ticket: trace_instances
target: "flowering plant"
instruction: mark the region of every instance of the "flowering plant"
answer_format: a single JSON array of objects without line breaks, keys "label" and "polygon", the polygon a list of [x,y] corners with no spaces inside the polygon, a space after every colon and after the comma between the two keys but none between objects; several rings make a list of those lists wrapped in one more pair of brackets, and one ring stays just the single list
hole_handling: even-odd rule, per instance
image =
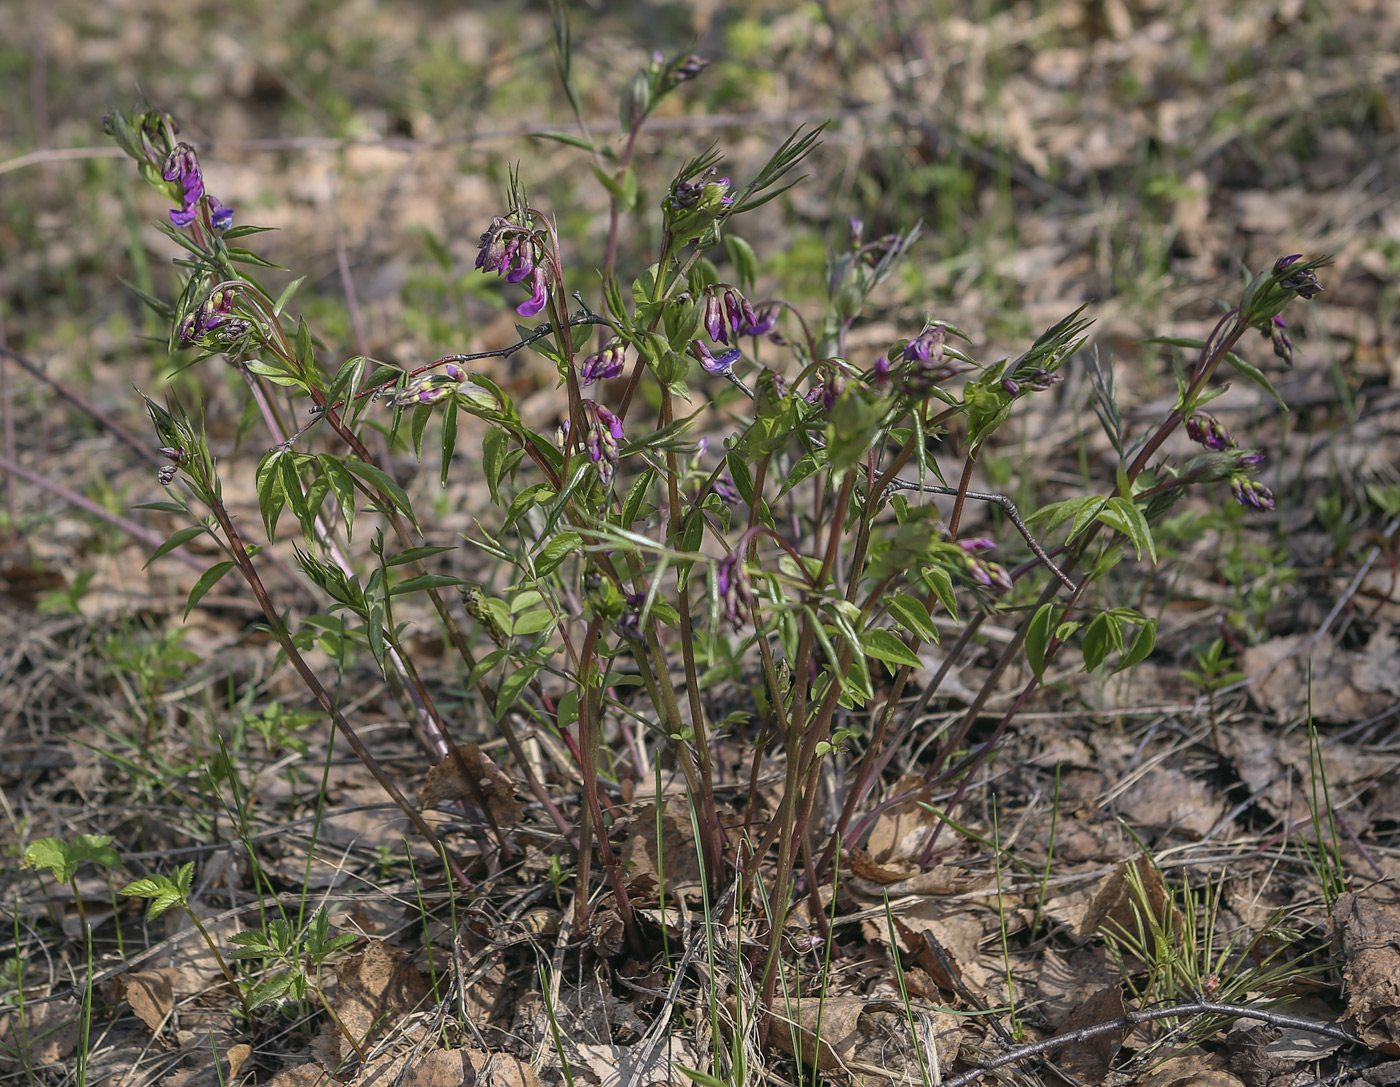
[{"label": "flowering plant", "polygon": [[[1095,371],[1095,406],[1120,460],[1114,490],[1044,506],[1024,520],[1009,499],[970,487],[980,450],[1023,400],[1056,386],[1066,362],[1085,345],[1089,322],[1078,310],[1050,326],[1017,358],[983,366],[959,328],[929,317],[875,358],[858,358],[848,334],[918,238],[918,228],[869,240],[853,221],[848,246],[832,256],[824,310],[812,320],[785,299],[758,297],[758,257],[737,231],[743,215],[794,185],[793,170],[816,149],[820,129],[795,132],[749,180],[721,177],[715,150],[682,164],[657,208],[641,207],[631,155],[654,105],[705,68],[699,57],[655,58],[623,90],[624,150],[579,140],[611,196],[608,244],[595,262],[567,261],[552,217],[512,178],[507,205],[481,234],[475,268],[525,290],[519,341],[505,350],[450,354],[411,369],[358,356],[334,363],[291,309],[296,283],[275,296],[256,277],[267,262],[230,242],[253,233],[210,193],[195,152],[159,110],[110,118],[109,132],[174,204],[166,232],[183,249],[184,288],[171,306],[149,299],[170,321],[170,346],[233,366],[268,434],[256,475],[263,541],[230,516],[198,413],[147,401],[169,467],[160,474],[172,497],[158,507],[191,518],[165,548],[207,533],[226,554],[191,590],[190,607],[235,568],[251,587],[282,650],[325,712],[466,888],[479,876],[456,857],[374,760],[304,650],[330,624],[372,657],[434,762],[463,759],[458,735],[404,641],[404,599],[423,596],[542,814],[578,855],[576,923],[589,930],[591,866],[600,861],[630,951],[642,955],[648,939],[634,905],[668,891],[631,876],[609,835],[617,806],[639,780],[674,773],[685,785],[706,893],[718,896],[737,881],[768,935],[754,966],[764,1003],[774,995],[785,920],[799,892],[813,895],[883,806],[951,784],[957,797],[1062,651],[1078,644],[1085,669],[1130,667],[1153,651],[1156,621],[1124,606],[1098,610],[1085,592],[1126,550],[1155,558],[1154,525],[1188,486],[1227,482],[1241,504],[1269,510],[1273,496],[1251,476],[1260,463],[1204,411],[1222,363],[1267,384],[1233,349],[1252,327],[1291,352],[1279,313],[1291,299],[1316,293],[1318,262],[1285,257],[1256,278],[1204,342],[1168,416],[1134,442],[1125,432],[1109,373]],[[364,438],[371,424],[408,436],[419,455],[435,434],[443,483],[462,467],[457,435],[474,425],[492,510],[479,510],[470,543],[506,573],[473,581],[447,571],[440,557],[453,548]],[[996,613],[1022,617],[970,705],[927,749],[912,789],[888,795],[883,775],[948,670],[936,672],[911,709],[904,699],[924,646],[952,632],[951,662]],[[327,603],[327,615],[290,616],[262,583],[261,561],[288,509],[301,529],[296,562]],[[494,362],[527,347],[552,362],[559,376],[558,430],[534,429],[497,378]],[[521,848],[480,788],[461,797],[489,871]],[[655,215],[660,239],[652,263],[628,276],[618,266],[620,223],[630,214]],[[968,733],[1014,662],[1027,661],[1025,684],[988,738],[969,752]],[[968,501],[996,504],[1021,542],[961,532]],[[543,777],[525,747],[537,735],[568,760],[557,777],[581,783],[577,804]],[[1181,426],[1207,451],[1178,468],[1158,451]],[[953,440],[963,459],[957,485],[945,484],[930,439]],[[280,388],[311,409],[307,426],[292,427],[273,393]],[[369,555],[357,560],[350,542],[370,509],[375,524]],[[770,767],[783,777],[775,809],[765,810],[758,781]],[[741,755],[740,799],[720,799]],[[601,281],[596,299],[572,294]],[[844,789],[827,788],[839,763]],[[922,849],[932,859],[937,827]]]}]

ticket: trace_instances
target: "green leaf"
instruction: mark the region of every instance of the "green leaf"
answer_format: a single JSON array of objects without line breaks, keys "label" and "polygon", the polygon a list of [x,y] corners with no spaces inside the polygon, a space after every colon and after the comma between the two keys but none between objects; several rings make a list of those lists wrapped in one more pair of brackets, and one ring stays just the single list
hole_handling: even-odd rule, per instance
[{"label": "green leaf", "polygon": [[457,437],[459,407],[454,397],[445,404],[442,416],[442,428],[440,462],[440,486],[446,488]]},{"label": "green leaf", "polygon": [[1157,627],[1157,619],[1147,619],[1139,628],[1129,648],[1113,671],[1114,674],[1130,668],[1144,660],[1152,651],[1155,646],[1155,638]]},{"label": "green leaf", "polygon": [[433,413],[433,405],[420,404],[413,411],[410,426],[410,431],[416,459],[421,461],[424,436],[427,425]]},{"label": "green leaf", "polygon": [[447,546],[423,546],[419,547],[409,548],[391,555],[385,559],[385,566],[394,567],[420,561],[447,552],[455,550],[455,547]]},{"label": "green leaf", "polygon": [[1279,405],[1286,412],[1290,409],[1263,372],[1234,352],[1226,352],[1225,361],[1232,367],[1267,392]]},{"label": "green leaf", "polygon": [[236,564],[233,560],[227,560],[215,564],[202,574],[188,594],[186,607],[184,613],[184,618],[188,618],[189,614],[197,604]]},{"label": "green leaf", "polygon": [[356,508],[355,491],[353,479],[340,460],[330,455],[321,454],[316,457],[322,475],[335,497],[345,524],[348,539],[352,534],[353,524]]},{"label": "green leaf", "polygon": [[1123,647],[1121,621],[1110,613],[1102,613],[1091,622],[1085,632],[1082,649],[1085,670],[1091,672],[1097,669],[1111,652]]},{"label": "green leaf", "polygon": [[958,612],[952,577],[949,571],[939,566],[929,566],[920,571],[939,601],[954,621],[958,621]]},{"label": "green leaf", "polygon": [[1138,558],[1146,550],[1151,560],[1155,563],[1157,558],[1152,532],[1145,516],[1133,501],[1120,497],[1108,499],[1106,507],[1097,515],[1097,520],[1128,537],[1133,544]]},{"label": "green leaf", "polygon": [[895,620],[926,642],[937,643],[939,639],[939,633],[922,601],[909,594],[901,594],[888,601],[889,612]]},{"label": "green leaf", "polygon": [[283,996],[291,989],[295,979],[291,972],[283,972],[266,979],[260,983],[249,993],[247,1006],[250,1011],[262,1006]]},{"label": "green leaf", "polygon": [[559,534],[548,542],[535,559],[536,576],[545,577],[554,572],[572,554],[581,553],[583,541],[580,533],[570,531]]},{"label": "green leaf", "polygon": [[509,435],[503,430],[491,428],[483,441],[482,465],[492,502],[500,505],[499,485],[504,472],[506,457],[509,447]]},{"label": "green leaf", "polygon": [[753,291],[758,270],[758,260],[754,249],[747,241],[735,234],[727,234],[724,239],[725,249],[734,268],[739,285],[746,291]]},{"label": "green leaf", "polygon": [[495,721],[499,722],[514,705],[526,687],[540,669],[541,665],[533,663],[525,663],[505,677],[498,690],[494,716]]},{"label": "green leaf", "polygon": [[208,531],[204,525],[194,525],[178,530],[156,549],[144,564],[143,569],[150,566],[156,560],[176,548]]},{"label": "green leaf", "polygon": [[526,636],[534,634],[553,626],[556,621],[552,612],[547,608],[533,609],[513,619],[510,632],[513,636]]},{"label": "green leaf", "polygon": [[390,596],[396,596],[418,591],[438,588],[467,585],[471,583],[453,575],[428,573],[408,579],[394,586],[390,591]]},{"label": "green leaf", "polygon": [[864,631],[860,636],[860,645],[866,654],[885,663],[893,673],[895,666],[919,667],[922,663],[919,658],[897,635],[887,629],[877,629]]},{"label": "green leaf", "polygon": [[409,518],[416,529],[418,527],[408,496],[400,486],[385,472],[376,466],[359,461],[345,461],[343,466],[352,474],[390,498],[394,505]]},{"label": "green leaf", "polygon": [[71,880],[79,864],[69,857],[67,844],[61,838],[49,837],[36,840],[25,849],[20,865],[21,869],[48,869],[58,881],[65,883]]},{"label": "green leaf", "polygon": [[1045,604],[1038,609],[1028,625],[1025,643],[1025,649],[1028,661],[1038,682],[1044,684],[1045,655],[1050,640],[1055,616],[1058,606],[1054,604]]},{"label": "green leaf", "polygon": [[259,465],[256,475],[256,488],[260,510],[269,542],[275,541],[277,523],[286,504],[286,498],[282,483],[280,460],[288,454],[281,450],[274,450],[267,453]]}]

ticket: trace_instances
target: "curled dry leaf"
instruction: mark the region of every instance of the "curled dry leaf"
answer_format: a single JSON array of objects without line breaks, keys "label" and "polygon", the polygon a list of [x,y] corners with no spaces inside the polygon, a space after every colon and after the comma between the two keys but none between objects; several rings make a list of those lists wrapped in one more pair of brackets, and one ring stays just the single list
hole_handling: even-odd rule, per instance
[{"label": "curled dry leaf", "polygon": [[519,822],[524,815],[524,805],[517,797],[514,783],[474,742],[456,746],[456,756],[450,755],[432,767],[418,793],[419,807],[430,808],[444,801],[462,800],[479,807],[483,799],[499,826],[508,826]]},{"label": "curled dry leaf", "polygon": [[[1183,921],[1175,905],[1168,906],[1170,898],[1160,871],[1148,856],[1143,855],[1131,862],[1124,862],[1101,881],[1081,923],[1079,937],[1086,939],[1102,931],[1112,934],[1133,933],[1137,931],[1136,914],[1141,914],[1159,919],[1164,916],[1164,907],[1169,909],[1170,923],[1173,930],[1180,932]],[[1130,863],[1140,884],[1140,891],[1134,887],[1128,876]]]},{"label": "curled dry leaf", "polygon": [[1345,963],[1344,978],[1347,1001],[1345,1020],[1369,1044],[1390,1055],[1400,1055],[1400,911],[1395,906],[1348,893],[1338,897],[1332,915],[1334,949]]},{"label": "curled dry leaf", "polygon": [[[360,954],[347,957],[333,967],[336,983],[329,999],[347,1029],[362,1041],[371,1041],[398,1026],[404,1016],[416,1010],[429,994],[428,982],[406,954],[380,941],[371,941]],[[348,1043],[337,1033],[339,1056],[344,1058],[350,1049]]]},{"label": "curled dry leaf", "polygon": [[122,994],[134,1013],[154,1032],[159,1031],[164,1024],[174,1005],[172,978],[173,971],[169,969],[128,973],[121,978]]},{"label": "curled dry leaf", "polygon": [[990,882],[993,877],[990,873],[969,874],[943,865],[924,872],[904,866],[884,866],[876,863],[865,850],[857,850],[842,855],[849,871],[846,888],[853,893],[883,900],[884,896],[898,896],[912,894],[944,895],[960,893],[976,889]]},{"label": "curled dry leaf", "polygon": [[620,851],[622,861],[634,878],[651,877],[659,885],[664,877],[666,895],[699,893],[701,868],[688,803],[679,797],[669,797],[662,804],[662,844],[659,863],[656,845],[657,829],[657,811],[655,803],[647,803],[624,825],[625,838]]}]

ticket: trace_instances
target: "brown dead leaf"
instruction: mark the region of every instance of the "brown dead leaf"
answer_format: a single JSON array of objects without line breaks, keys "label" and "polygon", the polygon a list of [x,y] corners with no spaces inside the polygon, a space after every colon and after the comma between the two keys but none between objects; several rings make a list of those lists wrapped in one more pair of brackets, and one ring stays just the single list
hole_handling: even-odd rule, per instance
[{"label": "brown dead leaf", "polygon": [[[869,1004],[864,998],[853,996],[837,996],[821,1001],[816,1000],[804,1001],[800,1007],[777,1011],[769,1038],[779,1048],[804,1064],[810,1064],[815,1054],[818,1070],[843,1069],[853,1057],[861,1038],[859,1020]],[[820,1046],[818,1046],[818,1027],[820,1031]]]},{"label": "brown dead leaf", "polygon": [[470,742],[456,746],[460,760],[450,755],[431,768],[417,798],[420,808],[431,808],[444,801],[463,800],[472,805],[480,807],[483,799],[500,827],[519,823],[524,813],[524,805],[517,797],[514,783],[481,749],[478,744]]},{"label": "brown dead leaf", "polygon": [[1275,638],[1246,650],[1241,668],[1249,678],[1264,677],[1250,689],[1266,708],[1285,720],[1302,718],[1310,709],[1316,719],[1344,722],[1359,720],[1390,709],[1400,692],[1400,642],[1385,629],[1378,630],[1360,652],[1341,649],[1331,637],[1322,638],[1307,652],[1312,636],[1305,634]]},{"label": "brown dead leaf", "polygon": [[1076,950],[1067,956],[1049,948],[1043,953],[1036,976],[1036,986],[1040,1000],[1039,1008],[1058,1034],[1071,1013],[1080,1006],[1085,994],[1099,991],[1120,980],[1122,976],[1101,944]]},{"label": "brown dead leaf", "polygon": [[172,982],[173,971],[169,969],[135,972],[122,977],[123,995],[135,1014],[154,1032],[158,1032],[164,1024],[174,1005]]},{"label": "brown dead leaf", "polygon": [[[1057,1063],[1062,1070],[1084,1082],[1103,1082],[1129,1031],[1125,1029],[1103,1034],[1078,1044],[1068,1044],[1061,1050]],[[1095,991],[1074,1008],[1056,1033],[1061,1035],[1121,1017],[1125,1011],[1120,984],[1116,984]]]},{"label": "brown dead leaf", "polygon": [[377,1062],[360,1077],[361,1082],[398,1083],[403,1087],[511,1087],[537,1087],[537,1081],[530,1065],[506,1053],[489,1053],[472,1048],[433,1050],[405,1061],[400,1060],[397,1075],[372,1074],[377,1065],[390,1063],[386,1061]]},{"label": "brown dead leaf", "polygon": [[946,895],[973,890],[990,882],[994,875],[985,873],[970,875],[953,867],[943,866],[920,872],[914,865],[881,865],[872,860],[865,850],[856,850],[842,856],[851,872],[845,887],[853,893],[882,899],[885,895],[898,896],[913,894]]},{"label": "brown dead leaf", "polygon": [[236,1081],[243,1066],[253,1052],[251,1046],[241,1043],[231,1046],[224,1054],[223,1061],[215,1062],[209,1050],[201,1045],[195,1052],[202,1058],[196,1067],[181,1068],[160,1080],[160,1087],[227,1087]]},{"label": "brown dead leaf", "polygon": [[[873,824],[866,846],[867,853],[876,863],[883,864],[912,858],[922,849],[928,829],[937,817],[913,800],[907,800],[882,811]],[[923,782],[920,775],[906,775],[892,787],[895,794],[911,791]]]},{"label": "brown dead leaf", "polygon": [[73,1053],[79,1037],[78,1008],[71,1000],[27,1006],[22,1023],[19,1014],[8,1012],[0,1017],[0,1068],[10,1069],[52,1065],[64,1060]]},{"label": "brown dead leaf", "polygon": [[[380,941],[371,941],[362,953],[345,958],[334,967],[336,983],[329,1000],[347,1029],[363,1043],[375,1040],[397,1026],[404,1015],[415,1010],[429,993],[428,982],[406,954]],[[338,1048],[340,1057],[344,1057],[349,1049],[348,1041],[340,1037]]]},{"label": "brown dead leaf", "polygon": [[1136,1087],[1244,1087],[1240,1079],[1225,1069],[1223,1057],[1217,1054],[1204,1055],[1199,1053],[1191,1053],[1174,1057],[1153,1068],[1138,1081]]},{"label": "brown dead leaf", "polygon": [[650,877],[659,885],[663,876],[667,895],[683,894],[699,891],[701,871],[688,803],[680,797],[668,797],[662,804],[662,844],[659,872],[656,846],[657,810],[654,802],[642,806],[634,817],[628,820],[624,829],[626,836],[620,850],[622,862],[628,866],[633,878]]},{"label": "brown dead leaf", "polygon": [[1157,768],[1125,792],[1117,801],[1117,808],[1132,825],[1172,830],[1200,838],[1213,829],[1226,810],[1226,800],[1203,781],[1174,768],[1162,766]]},{"label": "brown dead leaf", "polygon": [[330,1087],[337,1084],[336,1080],[317,1064],[308,1062],[278,1072],[271,1080],[270,1087]]},{"label": "brown dead leaf", "polygon": [[1378,902],[1349,893],[1339,897],[1332,914],[1334,948],[1345,964],[1344,979],[1347,1002],[1345,1020],[1365,1042],[1390,1055],[1400,1055],[1400,910],[1389,903]]},{"label": "brown dead leaf", "polygon": [[[980,945],[984,930],[982,921],[970,913],[964,904],[952,903],[931,897],[900,910],[897,915],[899,938],[907,944],[912,939],[926,933],[933,939],[951,961],[963,984],[974,993],[982,995],[988,978],[994,971],[981,960]],[[881,920],[862,922],[862,931],[868,940],[888,947],[890,936],[886,923]],[[941,985],[946,981],[951,992],[952,979],[945,970],[937,965],[938,959],[931,954],[930,961],[943,976],[933,973],[922,960],[918,964]]]},{"label": "brown dead leaf", "polygon": [[690,1087],[692,1081],[679,1070],[678,1065],[694,1068],[699,1066],[693,1052],[679,1039],[669,1038],[664,1043],[654,1047],[643,1044],[630,1046],[582,1043],[576,1046],[578,1062],[572,1062],[576,1078],[581,1071],[585,1081],[603,1087],[621,1087],[636,1082],[652,1087]]},{"label": "brown dead leaf", "polygon": [[[1161,918],[1169,897],[1160,871],[1148,856],[1140,856],[1136,861],[1123,863],[1101,881],[1081,923],[1078,935],[1084,940],[1104,930],[1113,934],[1137,932],[1136,912],[1155,918]],[[1170,925],[1179,932],[1183,922],[1178,910],[1173,904],[1170,908]],[[1141,894],[1135,891],[1128,877],[1130,862],[1140,880]]]}]

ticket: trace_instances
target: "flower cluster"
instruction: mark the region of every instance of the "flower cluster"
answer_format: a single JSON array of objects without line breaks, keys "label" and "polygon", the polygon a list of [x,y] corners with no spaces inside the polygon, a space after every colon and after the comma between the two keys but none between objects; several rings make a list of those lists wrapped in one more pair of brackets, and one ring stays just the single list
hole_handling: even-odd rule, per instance
[{"label": "flower cluster", "polygon": [[236,293],[234,287],[225,287],[211,293],[195,312],[189,314],[181,323],[179,329],[179,345],[184,346],[198,345],[209,347],[221,346],[236,340],[250,330],[249,320],[233,316]]},{"label": "flower cluster", "polygon": [[892,348],[887,355],[876,360],[868,376],[872,388],[883,395],[893,386],[900,394],[925,397],[937,386],[969,368],[967,363],[946,353],[947,327],[940,323],[934,323],[927,326],[914,338]]},{"label": "flower cluster", "polygon": [[622,422],[616,414],[594,401],[588,400],[583,403],[585,420],[584,447],[590,459],[597,467],[599,477],[605,486],[610,484],[619,460],[619,444],[624,438]]},{"label": "flower cluster", "polygon": [[1294,345],[1287,332],[1288,324],[1281,316],[1275,315],[1267,323],[1259,325],[1259,330],[1264,337],[1270,339],[1274,354],[1288,366],[1292,366]]},{"label": "flower cluster", "polygon": [[1302,258],[1301,254],[1294,254],[1280,258],[1273,267],[1273,273],[1280,288],[1291,292],[1305,300],[1310,300],[1323,290],[1313,270],[1316,262],[1306,262],[1300,267],[1294,267]]},{"label": "flower cluster", "polygon": [[721,294],[719,287],[709,289],[704,302],[702,320],[711,341],[729,346],[732,336],[758,336],[770,331],[776,323],[776,316],[770,308],[761,319],[750,301],[733,288],[725,286]]},{"label": "flower cluster", "polygon": [[1013,583],[1009,573],[1000,564],[980,558],[980,553],[996,548],[995,542],[986,537],[975,537],[955,541],[962,554],[962,559],[967,576],[976,584],[999,595],[1012,589]]},{"label": "flower cluster", "polygon": [[715,570],[716,585],[723,617],[738,631],[747,620],[754,601],[750,577],[737,548],[722,559]]},{"label": "flower cluster", "polygon": [[1250,479],[1247,474],[1263,463],[1264,457],[1260,451],[1253,449],[1240,449],[1227,429],[1214,416],[1204,412],[1195,412],[1186,420],[1186,427],[1189,438],[1214,453],[1227,453],[1229,458],[1222,458],[1219,465],[1193,462],[1192,475],[1205,481],[1227,477],[1231,483],[1232,494],[1241,505],[1262,510],[1273,510],[1275,505],[1273,495],[1265,485]]},{"label": "flower cluster", "polygon": [[[197,219],[199,201],[207,197],[201,170],[195,151],[189,144],[181,142],[170,151],[163,164],[162,178],[177,189],[176,195],[182,206],[169,212],[170,222],[177,227],[187,227]],[[232,226],[233,212],[210,194],[208,200],[211,224],[215,230],[222,232]]]},{"label": "flower cluster", "polygon": [[621,375],[625,363],[626,345],[622,339],[613,337],[599,351],[585,358],[579,370],[579,379],[582,385],[588,386],[600,381],[611,380]]},{"label": "flower cluster", "polygon": [[391,404],[396,407],[403,406],[420,406],[436,404],[448,398],[467,378],[467,370],[454,363],[447,363],[440,372],[424,375],[411,382],[391,399]]},{"label": "flower cluster", "polygon": [[733,204],[729,177],[711,178],[716,171],[712,168],[693,180],[677,179],[662,204],[667,226],[674,236],[696,240],[726,215]]},{"label": "flower cluster", "polygon": [[490,228],[481,235],[475,267],[483,272],[501,274],[508,283],[526,283],[532,296],[516,308],[518,314],[527,317],[536,316],[546,306],[552,275],[552,263],[542,252],[534,232],[499,216],[493,218]]}]

